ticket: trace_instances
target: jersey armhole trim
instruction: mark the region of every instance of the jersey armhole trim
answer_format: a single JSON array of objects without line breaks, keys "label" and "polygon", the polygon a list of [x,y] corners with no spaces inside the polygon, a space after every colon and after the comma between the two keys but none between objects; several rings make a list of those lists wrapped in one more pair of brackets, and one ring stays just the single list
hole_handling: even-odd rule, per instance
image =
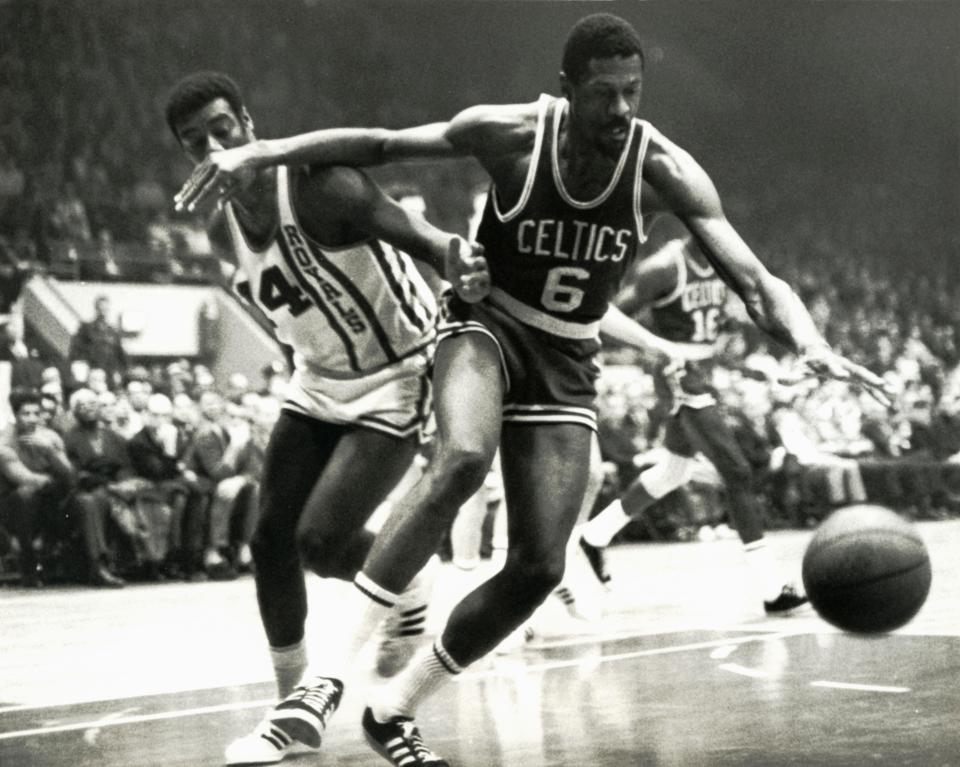
[{"label": "jersey armhole trim", "polygon": [[538,110],[537,127],[531,159],[524,185],[517,203],[507,212],[501,212],[499,201],[498,191],[495,185],[491,184],[490,197],[495,215],[501,223],[505,223],[516,217],[525,207],[529,199],[535,181],[545,134],[547,111],[553,98],[547,94],[541,94],[538,101]]},{"label": "jersey armhole trim", "polygon": [[649,124],[639,119],[634,119],[635,128],[642,131],[638,150],[634,180],[634,214],[637,234],[638,244],[646,243],[647,235],[644,226],[642,203],[643,170],[651,133]]}]

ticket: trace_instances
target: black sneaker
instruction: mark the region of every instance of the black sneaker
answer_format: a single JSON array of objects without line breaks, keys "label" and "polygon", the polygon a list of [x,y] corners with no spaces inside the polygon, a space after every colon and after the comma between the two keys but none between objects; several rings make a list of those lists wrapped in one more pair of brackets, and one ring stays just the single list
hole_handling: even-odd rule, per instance
[{"label": "black sneaker", "polygon": [[579,539],[579,545],[587,560],[595,576],[601,584],[606,585],[610,583],[612,578],[607,569],[604,550],[589,543],[580,534]]},{"label": "black sneaker", "polygon": [[792,610],[805,604],[809,601],[807,596],[799,593],[793,585],[787,584],[782,589],[779,595],[772,601],[764,601],[764,608],[766,613],[771,615],[782,614]]},{"label": "black sneaker", "polygon": [[336,710],[342,697],[343,685],[338,679],[319,677],[307,684],[299,686],[268,714],[268,718],[273,724],[295,740],[313,748],[319,748],[328,720]]},{"label": "black sneaker", "polygon": [[423,742],[420,734],[412,719],[401,717],[395,717],[385,723],[378,722],[373,715],[371,708],[367,707],[363,712],[362,725],[367,741],[374,750],[396,767],[449,767],[449,763],[432,752]]}]

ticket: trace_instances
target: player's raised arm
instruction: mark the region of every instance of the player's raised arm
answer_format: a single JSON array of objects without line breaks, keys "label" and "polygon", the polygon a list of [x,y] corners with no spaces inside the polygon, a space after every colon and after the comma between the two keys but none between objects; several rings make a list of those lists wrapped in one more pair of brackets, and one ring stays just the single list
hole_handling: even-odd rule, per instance
[{"label": "player's raised arm", "polygon": [[400,130],[373,128],[347,128],[325,129],[284,138],[255,140],[241,146],[211,152],[195,169],[174,198],[175,208],[192,210],[206,199],[227,197],[238,181],[240,173],[277,165],[340,165],[367,166],[398,160],[454,156],[455,148],[444,138],[448,123],[433,123]]},{"label": "player's raised arm", "polygon": [[816,327],[807,309],[787,283],[770,273],[726,218],[716,187],[704,169],[686,152],[653,130],[644,170],[644,179],[652,188],[658,205],[675,214],[684,222],[719,275],[743,300],[749,315],[756,325],[774,339],[798,354],[815,374],[838,379],[851,379],[866,386],[881,400],[885,400],[883,380],[870,371],[833,352]]}]

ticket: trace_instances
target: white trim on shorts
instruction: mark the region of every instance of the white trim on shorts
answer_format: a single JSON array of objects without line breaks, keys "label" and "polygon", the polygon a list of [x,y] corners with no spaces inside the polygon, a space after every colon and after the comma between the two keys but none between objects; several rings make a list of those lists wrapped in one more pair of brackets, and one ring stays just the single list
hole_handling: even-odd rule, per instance
[{"label": "white trim on shorts", "polygon": [[510,404],[504,406],[502,420],[505,422],[535,424],[560,423],[571,423],[585,426],[593,431],[597,431],[597,419],[596,414],[592,409],[573,406],[559,405],[534,405]]}]

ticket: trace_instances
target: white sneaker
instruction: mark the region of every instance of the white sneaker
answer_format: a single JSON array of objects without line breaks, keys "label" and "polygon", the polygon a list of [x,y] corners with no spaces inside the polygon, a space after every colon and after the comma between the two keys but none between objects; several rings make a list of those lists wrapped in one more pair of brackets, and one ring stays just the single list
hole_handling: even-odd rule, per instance
[{"label": "white sneaker", "polygon": [[319,750],[293,739],[268,718],[263,719],[252,732],[231,742],[225,749],[225,764],[230,765],[270,764],[281,762],[287,754],[308,753],[315,753]]},{"label": "white sneaker", "polygon": [[439,563],[439,557],[434,555],[400,595],[396,605],[381,624],[379,631],[379,642],[376,654],[376,669],[378,674],[385,678],[393,676],[403,669],[424,640],[429,603]]}]

